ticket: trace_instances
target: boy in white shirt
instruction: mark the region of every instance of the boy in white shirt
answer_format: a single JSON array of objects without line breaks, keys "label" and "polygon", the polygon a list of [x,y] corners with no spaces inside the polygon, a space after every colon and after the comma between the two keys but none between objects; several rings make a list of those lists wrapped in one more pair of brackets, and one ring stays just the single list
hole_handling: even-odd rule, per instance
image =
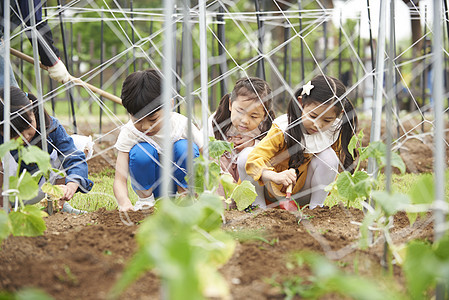
[{"label": "boy in white shirt", "polygon": [[[163,119],[161,92],[161,77],[158,71],[151,69],[132,73],[126,78],[123,84],[121,97],[123,105],[131,116],[131,120],[122,127],[115,146],[118,151],[114,184],[113,189],[120,211],[136,210],[153,206],[156,198],[159,197],[160,175],[160,160],[159,156],[163,139],[166,138],[161,131]],[[177,191],[183,191],[188,187],[185,179],[186,173],[188,145],[187,136],[187,118],[173,111],[170,116],[171,123],[170,138],[173,143],[173,194]],[[196,127],[192,125],[193,147],[193,154],[194,158],[199,156],[199,150],[203,145],[201,134]],[[130,176],[133,189],[140,198],[133,207],[128,195],[127,182],[128,173]]]}]

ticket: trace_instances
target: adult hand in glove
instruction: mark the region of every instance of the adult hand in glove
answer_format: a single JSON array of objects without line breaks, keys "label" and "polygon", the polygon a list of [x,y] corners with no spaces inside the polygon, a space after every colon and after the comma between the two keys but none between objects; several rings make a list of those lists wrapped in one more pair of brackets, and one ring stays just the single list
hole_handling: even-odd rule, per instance
[{"label": "adult hand in glove", "polygon": [[70,81],[71,77],[66,68],[66,67],[63,62],[59,59],[57,63],[47,69],[48,72],[50,77],[54,80],[64,84],[65,83],[69,81]]}]

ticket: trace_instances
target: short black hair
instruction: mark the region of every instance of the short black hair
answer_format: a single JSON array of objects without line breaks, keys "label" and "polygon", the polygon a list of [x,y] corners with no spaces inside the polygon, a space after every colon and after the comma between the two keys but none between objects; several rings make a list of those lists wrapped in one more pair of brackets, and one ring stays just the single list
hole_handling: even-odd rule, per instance
[{"label": "short black hair", "polygon": [[162,108],[163,103],[161,97],[161,76],[158,70],[152,69],[134,72],[128,76],[123,83],[121,97],[123,106],[125,107],[129,114],[138,119],[154,113]]}]

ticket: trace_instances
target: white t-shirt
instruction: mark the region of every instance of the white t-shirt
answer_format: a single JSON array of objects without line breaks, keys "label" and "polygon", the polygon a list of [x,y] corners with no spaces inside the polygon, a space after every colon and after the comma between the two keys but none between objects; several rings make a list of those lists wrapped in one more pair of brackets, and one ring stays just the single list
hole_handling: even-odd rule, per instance
[{"label": "white t-shirt", "polygon": [[[325,131],[320,131],[311,135],[304,133],[305,147],[305,153],[319,153],[331,146],[336,142],[339,136],[340,131],[338,129],[341,123],[341,119],[337,118],[334,122],[330,128]],[[288,118],[287,114],[284,114],[275,119],[273,122],[275,124],[285,133],[288,127]]]},{"label": "white t-shirt", "polygon": [[[124,125],[122,127],[116,143],[115,148],[119,151],[128,153],[137,143],[146,142],[152,145],[160,153],[162,149],[163,141],[166,138],[163,134],[163,129],[154,135],[150,136],[146,135],[135,127],[132,120],[131,120]],[[170,122],[171,126],[170,135],[171,142],[173,143],[181,139],[187,139],[188,121],[187,117],[172,111],[170,118]],[[193,141],[199,148],[203,148],[203,138],[198,128],[192,124],[192,133]]]}]

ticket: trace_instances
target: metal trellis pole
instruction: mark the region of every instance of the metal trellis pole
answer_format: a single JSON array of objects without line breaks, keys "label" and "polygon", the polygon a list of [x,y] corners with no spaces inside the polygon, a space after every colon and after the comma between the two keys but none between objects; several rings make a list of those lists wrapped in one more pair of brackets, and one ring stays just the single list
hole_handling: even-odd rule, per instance
[{"label": "metal trellis pole", "polygon": [[[374,69],[375,64],[374,53],[374,49],[372,31],[371,12],[370,7],[369,0],[367,0],[368,21],[369,29],[370,50],[371,52],[371,64]],[[373,85],[375,85],[375,79],[373,76]]]},{"label": "metal trellis pole", "polygon": [[[166,0],[164,7],[164,29],[165,33],[164,52],[165,58],[163,61],[163,75],[162,98],[164,102],[163,109],[163,128],[164,136],[170,136],[171,128],[170,116],[172,110],[171,106],[173,77],[172,71],[173,63],[173,35],[172,24],[173,20],[172,16],[173,12],[173,0]],[[164,155],[162,155],[162,171],[161,194],[163,198],[169,198],[169,192],[171,172],[172,150],[172,140],[168,138],[163,142]]]},{"label": "metal trellis pole", "polygon": [[[100,66],[102,66],[104,61],[104,22],[103,18],[104,14],[103,12],[103,8],[102,6],[101,21],[101,31],[100,52]],[[101,137],[102,129],[102,122],[103,110],[101,104],[99,107],[99,134]],[[103,89],[103,76],[104,74],[103,69],[103,67],[100,73],[100,89]],[[103,98],[100,94],[100,103],[103,103]],[[101,142],[101,138],[100,141],[98,142]]]},{"label": "metal trellis pole", "polygon": [[342,48],[341,50],[342,44],[342,11],[340,10],[339,34],[338,45],[339,43],[339,47],[338,64],[338,77],[341,81],[342,69]]},{"label": "metal trellis pole", "polygon": [[[283,76],[286,81],[290,84],[291,82],[291,78],[287,76],[289,71],[291,70],[289,64],[289,55],[291,58],[290,49],[290,43],[289,43],[284,46],[284,65]],[[284,21],[284,42],[288,41],[290,37],[290,27],[288,27],[288,23]],[[283,97],[287,104],[287,99],[286,99],[288,94],[285,90],[283,93]]]},{"label": "metal trellis pole", "polygon": [[[304,43],[302,38],[300,38],[300,43],[301,69],[301,81],[303,82],[305,79],[305,68],[304,49]],[[302,33],[303,28],[301,10],[302,10],[301,1],[302,0],[298,0],[299,16],[299,32]]]},{"label": "metal trellis pole", "polygon": [[135,46],[134,48],[135,41],[134,22],[133,5],[133,0],[130,0],[130,11],[131,23],[132,39],[133,49],[132,53],[133,57],[133,72],[136,72],[136,63]]},{"label": "metal trellis pole", "polygon": [[[217,27],[218,45],[219,65],[219,75],[221,76],[227,72],[226,56],[225,47],[225,21],[223,16],[224,8],[220,5],[218,9],[219,13],[217,15],[217,23],[218,21]],[[221,95],[220,100],[227,92],[227,85],[226,80],[224,77],[220,82]]]},{"label": "metal trellis pole", "polygon": [[[199,0],[199,23],[200,45],[200,49],[201,91],[202,114],[203,134],[203,138],[204,144],[203,151],[203,155],[207,162],[209,157],[208,144],[208,123],[207,125],[208,117],[208,93],[207,84],[208,80],[207,75],[207,60],[208,56],[207,49],[207,40],[206,35],[207,31],[206,16],[206,0]],[[209,182],[208,170],[206,170],[205,178],[205,182]]]},{"label": "metal trellis pole", "polygon": [[[3,55],[4,63],[4,87],[9,87],[11,83],[10,82],[10,57],[9,53],[10,45],[10,8],[9,10],[10,0],[5,0],[4,20],[9,20],[4,22],[4,48],[3,46],[4,51]],[[4,101],[4,120],[3,133],[4,143],[8,143],[10,140],[10,88],[4,88],[4,93],[3,97]],[[2,157],[4,174],[3,175],[3,192],[9,190],[9,177],[5,170],[9,170],[10,162],[8,152],[3,159]],[[3,198],[3,208],[7,214],[9,210],[9,198],[6,194],[2,194]]]},{"label": "metal trellis pole", "polygon": [[[34,67],[36,81],[36,85],[38,104],[38,109],[40,117],[39,120],[40,131],[42,142],[42,150],[47,152],[46,133],[45,121],[44,112],[44,105],[42,95],[42,89],[41,72],[39,64],[35,62]],[[36,33],[36,26],[35,9],[33,0],[28,0],[29,10],[30,15],[31,33],[32,40],[34,61],[37,62],[39,61],[38,45],[38,37]]]},{"label": "metal trellis pole", "polygon": [[[375,78],[373,106],[372,107],[372,118],[370,138],[370,142],[379,141],[381,136],[381,128],[382,106],[384,75],[384,61],[386,28],[386,22],[387,0],[380,0],[380,13],[379,20],[378,41],[376,55]],[[368,162],[368,172],[376,177],[376,173],[375,171],[377,167],[376,161],[371,157]]]},{"label": "metal trellis pole", "polygon": [[[361,16],[359,13],[358,25],[358,29],[357,46],[357,56],[360,57],[361,57],[360,51],[361,43]],[[355,98],[356,106],[358,103],[359,88],[358,84],[355,88]],[[356,71],[356,77],[355,81],[357,82],[359,78],[359,74],[360,70],[359,64],[357,64],[355,65]],[[363,62],[363,59],[360,60]]]},{"label": "metal trellis pole", "polygon": [[[435,189],[434,212],[434,230],[435,242],[444,237],[445,211],[447,208],[447,203],[445,200],[445,171],[446,167],[445,150],[444,122],[443,79],[443,54],[442,31],[443,25],[441,21],[441,13],[442,5],[441,0],[433,0],[433,55],[432,59],[433,63],[432,70],[434,72],[433,81],[434,111],[435,116],[434,141],[435,148],[434,157]],[[436,300],[442,300],[445,298],[445,290],[443,282],[438,282],[436,289]]]},{"label": "metal trellis pole", "polygon": [[440,12],[441,14],[441,0],[433,0],[433,31],[434,35],[433,40],[433,54],[432,58],[433,64],[432,69],[434,73],[433,90],[434,99],[435,127],[434,134],[435,154],[434,166],[435,172],[435,207],[434,211],[435,219],[435,240],[440,239],[444,234],[442,227],[444,226],[445,216],[444,210],[445,198],[445,171],[446,167],[445,158],[444,125],[443,110],[444,112],[443,77],[443,73],[442,28]]},{"label": "metal trellis pole", "polygon": [[191,31],[192,33],[192,27],[190,17],[190,0],[184,0],[183,3],[184,22],[185,30],[183,34],[183,42],[182,47],[184,50],[185,59],[183,60],[185,72],[185,82],[186,86],[185,91],[185,98],[187,110],[188,128],[187,134],[188,142],[187,164],[188,188],[190,196],[194,197],[194,181],[193,172],[194,168],[193,163],[193,148],[192,126],[193,104],[194,103],[192,94],[193,90],[194,74],[193,61],[192,38]]},{"label": "metal trellis pole", "polygon": [[[256,14],[258,29],[258,49],[259,55],[263,55],[264,30],[264,26],[263,22],[260,17],[261,13],[260,14],[261,10],[260,7],[259,0],[255,0]],[[262,56],[261,59],[258,61],[256,73],[259,78],[266,79],[265,69],[264,64],[264,59]]]},{"label": "metal trellis pole", "polygon": [[[44,104],[42,94],[42,89],[41,72],[39,64],[35,62],[34,66],[36,85],[38,103],[39,119],[39,123],[42,149],[44,152],[48,152],[46,137],[47,137],[46,131],[44,109]],[[31,28],[31,32],[33,51],[34,61],[37,62],[39,61],[38,43],[38,37],[36,33],[36,22],[35,9],[33,0],[28,0],[30,19]],[[53,212],[53,208],[52,201],[47,201],[47,211],[50,216]]]},{"label": "metal trellis pole", "polygon": [[[70,65],[69,64],[67,47],[66,45],[65,32],[63,22],[63,11],[62,7],[61,2],[62,1],[58,0],[59,18],[61,32],[62,38],[64,57],[64,62],[67,68],[69,73],[72,74],[72,70]],[[71,89],[68,89],[67,91],[70,101],[70,106],[72,113],[72,118],[74,133],[77,133],[77,127],[75,111],[74,100],[73,94]],[[40,60],[36,60],[34,61],[38,61]],[[34,64],[37,65],[38,67],[38,64]]]}]

